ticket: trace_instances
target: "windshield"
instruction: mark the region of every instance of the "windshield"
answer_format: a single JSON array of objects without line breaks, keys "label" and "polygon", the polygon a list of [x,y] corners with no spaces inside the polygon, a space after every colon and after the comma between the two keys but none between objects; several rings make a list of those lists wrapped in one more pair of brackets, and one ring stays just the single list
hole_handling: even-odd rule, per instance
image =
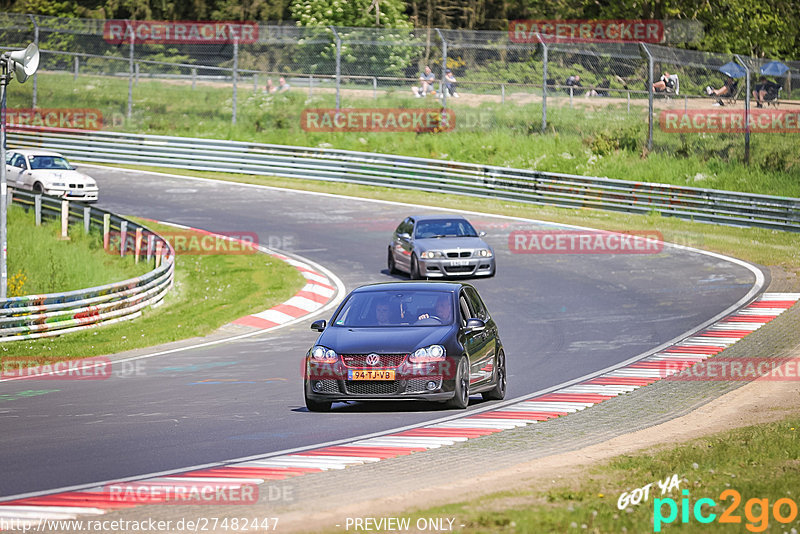
[{"label": "windshield", "polygon": [[470,223],[463,219],[437,219],[435,220],[426,220],[418,222],[416,227],[415,236],[416,239],[447,237],[478,237],[477,233]]},{"label": "windshield", "polygon": [[28,159],[31,169],[50,169],[71,170],[72,168],[65,158],[57,156],[29,156]]},{"label": "windshield", "polygon": [[352,294],[332,321],[333,326],[350,327],[397,327],[413,325],[418,326],[439,326],[453,323],[453,308],[452,295],[446,292],[438,291],[371,291]]}]

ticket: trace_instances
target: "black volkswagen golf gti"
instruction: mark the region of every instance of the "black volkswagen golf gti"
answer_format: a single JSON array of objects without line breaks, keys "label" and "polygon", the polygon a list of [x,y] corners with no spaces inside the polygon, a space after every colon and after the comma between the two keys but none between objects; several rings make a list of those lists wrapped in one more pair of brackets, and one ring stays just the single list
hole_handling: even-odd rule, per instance
[{"label": "black volkswagen golf gti", "polygon": [[506,361],[496,325],[475,288],[466,283],[444,282],[401,282],[365,285],[353,290],[339,306],[328,325],[324,319],[314,322],[310,328],[322,332],[306,355],[304,382],[306,407],[311,411],[329,411],[334,401],[378,401],[411,399],[445,402],[449,408],[467,408],[470,394],[479,393],[487,400],[504,399],[506,389]]}]

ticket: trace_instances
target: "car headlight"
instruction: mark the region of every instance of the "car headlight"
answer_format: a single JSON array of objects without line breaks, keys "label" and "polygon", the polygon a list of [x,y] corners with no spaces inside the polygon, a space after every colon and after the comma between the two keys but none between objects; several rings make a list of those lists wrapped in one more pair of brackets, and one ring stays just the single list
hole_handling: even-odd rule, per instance
[{"label": "car headlight", "polygon": [[333,350],[327,348],[323,346],[315,346],[311,351],[311,360],[318,363],[334,363],[337,361],[338,357],[337,353]]},{"label": "car headlight", "polygon": [[441,345],[431,345],[431,346],[418,349],[413,354],[409,356],[409,361],[412,363],[423,363],[440,361],[444,361],[446,353],[445,348]]},{"label": "car headlight", "polygon": [[440,251],[425,251],[420,254],[421,258],[425,259],[429,259],[440,258],[444,257],[443,253]]},{"label": "car headlight", "polygon": [[493,255],[491,250],[489,249],[480,249],[476,251],[476,255],[480,257],[492,257]]}]

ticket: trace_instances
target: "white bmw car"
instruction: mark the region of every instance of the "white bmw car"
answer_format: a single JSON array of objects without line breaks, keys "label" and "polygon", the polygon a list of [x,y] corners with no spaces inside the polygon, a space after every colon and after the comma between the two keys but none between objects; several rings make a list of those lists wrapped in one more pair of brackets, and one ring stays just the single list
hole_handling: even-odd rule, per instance
[{"label": "white bmw car", "polygon": [[14,149],[6,151],[7,182],[10,186],[35,192],[59,197],[69,200],[75,200],[87,202],[96,202],[98,198],[98,188],[94,179],[76,170],[61,154],[52,151],[37,149]]}]

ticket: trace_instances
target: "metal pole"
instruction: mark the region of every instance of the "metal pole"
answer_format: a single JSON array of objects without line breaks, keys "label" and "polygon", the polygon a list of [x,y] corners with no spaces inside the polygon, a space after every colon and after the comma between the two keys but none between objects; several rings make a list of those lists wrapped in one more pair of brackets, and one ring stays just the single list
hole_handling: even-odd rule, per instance
[{"label": "metal pole", "polygon": [[542,100],[542,120],[541,129],[542,133],[546,133],[547,119],[547,78],[548,74],[547,70],[548,64],[548,48],[542,39],[540,34],[537,34],[538,40],[542,47],[543,55],[543,77]]},{"label": "metal pole", "polygon": [[132,119],[133,94],[134,74],[134,49],[135,33],[133,25],[128,22],[128,27],[130,34],[129,66],[129,88],[128,95],[127,118]]},{"label": "metal pole", "polygon": [[442,92],[442,108],[445,109],[447,108],[447,92],[446,83],[447,55],[447,42],[444,37],[439,28],[435,28],[435,30],[440,39],[442,43],[442,57],[443,55],[442,72],[441,74],[442,78],[440,88]]},{"label": "metal pole", "polygon": [[233,55],[233,70],[232,74],[233,80],[232,111],[232,125],[236,125],[237,119],[237,87],[238,65],[238,38],[234,38]]},{"label": "metal pole", "polygon": [[334,26],[330,26],[330,28],[333,33],[336,40],[336,111],[338,112],[340,109],[340,91],[341,69],[341,39],[339,35]]},{"label": "metal pole", "polygon": [[740,55],[736,54],[735,57],[738,62],[746,69],[746,84],[745,107],[745,152],[744,157],[745,163],[749,165],[750,159],[750,136],[751,132],[750,127],[750,101],[751,89],[750,87],[751,83],[750,70],[743,60]]},{"label": "metal pole", "polygon": [[[37,106],[38,82],[38,70],[33,76],[32,101],[32,107],[34,110]],[[39,28],[38,23],[35,16],[29,15],[30,18],[34,26],[34,43],[38,49],[39,43]]]},{"label": "metal pole", "polygon": [[654,84],[654,71],[653,58],[648,49],[644,43],[640,43],[640,49],[648,61],[648,139],[647,144],[648,150],[652,150],[653,142],[653,125],[654,103],[653,82]]},{"label": "metal pole", "polygon": [[2,248],[0,251],[0,298],[7,298],[7,281],[8,277],[7,268],[7,194],[6,167],[5,163],[6,157],[6,89],[9,78],[7,67],[7,63],[3,61],[0,69],[0,240]]},{"label": "metal pole", "polygon": [[74,81],[77,81],[79,70],[79,57],[75,55],[74,60]]}]

